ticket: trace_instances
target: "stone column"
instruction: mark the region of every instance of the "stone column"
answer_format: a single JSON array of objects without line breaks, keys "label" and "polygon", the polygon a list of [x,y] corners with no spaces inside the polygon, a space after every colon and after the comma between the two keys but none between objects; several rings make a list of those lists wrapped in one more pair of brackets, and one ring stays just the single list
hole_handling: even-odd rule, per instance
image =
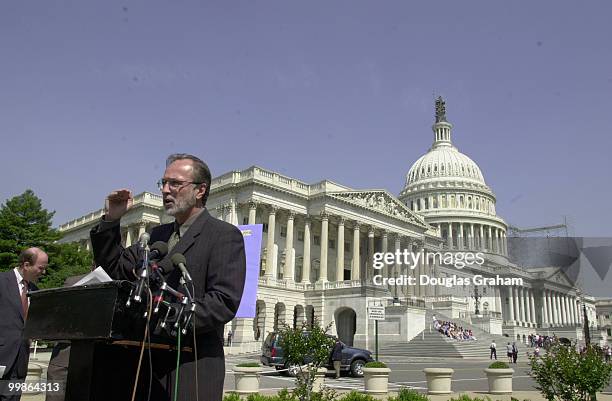
[{"label": "stone column", "polygon": [[561,316],[562,322],[564,326],[568,324],[566,309],[565,300],[565,296],[566,295],[562,294],[560,296],[560,304]]},{"label": "stone column", "polygon": [[573,297],[571,299],[571,308],[573,317],[573,321],[574,325],[577,325],[578,323],[578,317],[576,313],[576,299],[577,298]]},{"label": "stone column", "polygon": [[307,215],[305,219],[304,234],[304,249],[303,254],[302,277],[302,283],[310,283],[311,256],[311,240],[310,219]]},{"label": "stone column", "polygon": [[488,230],[488,236],[487,241],[488,251],[491,252],[492,252],[493,243],[492,236],[492,228],[491,226],[487,226]]},{"label": "stone column", "polygon": [[559,297],[557,292],[554,292],[554,304],[555,318],[555,322],[557,325],[561,325],[562,323],[560,312],[560,308]]},{"label": "stone column", "polygon": [[236,208],[236,203],[235,199],[231,199],[230,202],[230,224],[234,225],[238,225],[238,220]]},{"label": "stone column", "polygon": [[529,304],[531,312],[531,321],[532,327],[537,327],[538,320],[535,313],[535,300],[533,297],[533,288],[529,288]]},{"label": "stone column", "polygon": [[[397,260],[396,259],[394,266],[394,272],[393,277],[400,277],[401,273],[400,265],[399,264]],[[395,237],[395,246],[394,248],[397,252],[397,250],[401,250],[401,239],[400,234],[396,234]],[[396,288],[394,288],[393,294],[398,296],[399,298],[399,292],[396,291]],[[403,296],[403,292],[402,290],[402,294]],[[397,288],[397,283],[396,286]]]},{"label": "stone column", "polygon": [[506,231],[502,231],[502,235],[503,241],[502,250],[504,255],[507,255],[507,235]]},{"label": "stone column", "polygon": [[[519,288],[519,295],[520,313],[520,317],[521,317],[520,321],[525,324],[526,320],[525,301],[524,292],[523,287]],[[490,226],[489,228],[489,235],[490,233]]]},{"label": "stone column", "polygon": [[321,230],[320,259],[320,269],[319,282],[328,282],[327,270],[328,248],[329,245],[328,240],[328,229],[329,215],[322,211],[320,215],[322,220]]},{"label": "stone column", "polygon": [[550,326],[554,326],[555,322],[554,311],[554,303],[553,296],[551,290],[546,290],[546,293],[548,305],[548,318],[549,324]]},{"label": "stone column", "polygon": [[503,315],[502,300],[501,292],[498,285],[492,288],[494,288],[495,304],[495,311],[498,312]]},{"label": "stone column", "polygon": [[470,228],[468,245],[470,250],[474,250],[476,247],[475,248],[474,233],[474,224],[472,223],[470,223]]},{"label": "stone column", "polygon": [[546,289],[542,289],[542,323],[548,327],[549,323],[548,316],[548,310],[546,293]]},{"label": "stone column", "polygon": [[248,203],[249,208],[249,212],[248,223],[250,225],[256,224],[256,216],[257,206],[257,202],[256,202],[252,200]]},{"label": "stone column", "polygon": [[367,251],[366,274],[366,280],[369,280],[373,275],[373,269],[372,265],[374,249],[374,238],[375,232],[373,226],[370,226],[368,232],[368,247]]},{"label": "stone column", "polygon": [[293,246],[294,224],[295,213],[293,211],[289,211],[287,219],[287,231],[285,251],[285,269],[283,277],[286,280],[290,281],[294,281],[294,253]]},{"label": "stone column", "polygon": [[528,328],[530,325],[532,320],[530,307],[529,300],[529,290],[528,288],[524,288],[523,292],[523,296],[526,308],[525,307],[526,311],[525,323],[526,321]]},{"label": "stone column", "polygon": [[481,223],[479,226],[479,249],[484,251],[485,250],[484,231],[484,227]]},{"label": "stone column", "polygon": [[452,249],[453,245],[453,240],[452,227],[452,223],[448,223],[448,231],[447,244],[449,249]]},{"label": "stone column", "polygon": [[508,287],[508,304],[509,320],[510,324],[514,324],[516,320],[515,318],[514,303],[514,291],[513,287]]},{"label": "stone column", "polygon": [[421,297],[425,295],[425,287],[420,284],[420,276],[427,273],[425,273],[426,266],[424,262],[419,255],[423,255],[425,251],[423,245],[419,242],[417,245],[417,250],[419,258],[418,259],[419,261],[417,267],[417,275],[416,273],[417,283],[416,290],[415,292],[417,296]]},{"label": "stone column", "polygon": [[[381,251],[384,256],[388,250],[388,232],[384,229],[382,233],[381,246]],[[380,272],[383,276],[384,277],[391,277],[391,267],[386,264],[385,264],[383,268]]]},{"label": "stone column", "polygon": [[464,242],[463,227],[463,223],[459,223],[458,234],[457,239],[458,249],[463,250],[464,248]]},{"label": "stone column", "polygon": [[351,280],[360,280],[360,226],[358,222],[355,222],[353,229],[353,253],[351,273]]},{"label": "stone column", "polygon": [[275,280],[277,277],[277,272],[275,260],[274,256],[275,230],[275,221],[276,213],[279,207],[273,206],[269,208],[268,223],[267,243],[266,248],[266,269],[265,276],[274,278]]},{"label": "stone column", "polygon": [[337,246],[336,269],[336,281],[344,281],[344,241],[345,219],[341,216],[338,223],[337,240]]},{"label": "stone column", "polygon": [[132,229],[128,226],[126,227],[125,242],[125,247],[128,247],[132,245]]}]

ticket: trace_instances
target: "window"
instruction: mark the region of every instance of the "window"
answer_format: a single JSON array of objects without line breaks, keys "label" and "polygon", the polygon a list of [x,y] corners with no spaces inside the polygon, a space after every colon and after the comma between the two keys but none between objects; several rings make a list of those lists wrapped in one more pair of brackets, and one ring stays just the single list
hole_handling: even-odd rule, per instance
[{"label": "window", "polygon": [[349,242],[345,242],[344,245],[344,249],[345,253],[350,253],[351,251],[351,243]]},{"label": "window", "polygon": [[246,225],[248,224],[248,219],[247,217],[243,217],[243,223],[241,224]]},{"label": "window", "polygon": [[304,231],[298,231],[298,241],[303,242],[304,240]]},{"label": "window", "polygon": [[284,238],[287,236],[287,227],[285,226],[281,226],[280,232],[280,236]]},{"label": "window", "polygon": [[329,248],[331,249],[335,249],[335,243],[336,243],[335,239],[329,239]]},{"label": "window", "polygon": [[268,223],[263,223],[263,232],[268,232]]},{"label": "window", "polygon": [[314,245],[320,246],[320,236],[316,235],[314,235],[313,239]]}]

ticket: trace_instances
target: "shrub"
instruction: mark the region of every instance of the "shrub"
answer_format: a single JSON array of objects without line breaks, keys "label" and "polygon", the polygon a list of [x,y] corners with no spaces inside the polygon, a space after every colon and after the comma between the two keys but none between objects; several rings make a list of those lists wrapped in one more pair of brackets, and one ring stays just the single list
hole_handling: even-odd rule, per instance
[{"label": "shrub", "polygon": [[339,401],[377,401],[373,396],[365,394],[360,393],[355,391],[351,391],[339,399]]},{"label": "shrub", "polygon": [[237,367],[258,367],[262,366],[258,363],[256,362],[247,362],[243,363],[240,363],[235,366]]},{"label": "shrub", "polygon": [[430,401],[429,397],[414,390],[405,388],[401,388],[397,396],[398,397],[392,397],[388,398],[388,401]]},{"label": "shrub", "polygon": [[489,369],[508,369],[509,367],[510,366],[506,363],[502,361],[497,361],[495,362],[494,362],[489,365]]},{"label": "shrub", "polygon": [[276,396],[278,401],[297,401],[296,397],[293,393],[289,392],[287,388],[283,388],[278,392]]},{"label": "shrub", "polygon": [[241,399],[239,395],[237,393],[229,392],[230,393],[226,393],[223,398],[223,401],[241,401]]},{"label": "shrub", "polygon": [[557,342],[552,344],[548,352],[541,356],[529,355],[529,362],[531,369],[529,373],[538,384],[536,387],[548,401],[556,400],[563,401],[596,401],[596,393],[608,385],[612,372],[612,365],[607,364],[602,358],[598,347],[591,346],[582,355],[577,351],[575,344],[568,346]]},{"label": "shrub", "polygon": [[[324,327],[321,326],[317,319],[314,319],[311,325],[307,325],[305,321],[300,328],[293,328],[284,323],[278,331],[280,337],[279,344],[283,351],[287,365],[294,364],[299,366],[299,372],[296,378],[296,388],[292,394],[302,401],[311,401],[314,399],[313,386],[315,379],[315,375],[319,368],[326,365],[335,342],[334,339],[326,335],[327,332],[331,326],[331,323]],[[326,394],[319,394],[319,396],[326,396]]]},{"label": "shrub", "polygon": [[278,401],[278,397],[276,396],[268,396],[257,393],[255,394],[249,394],[246,400],[249,401]]},{"label": "shrub", "polygon": [[367,362],[364,366],[364,367],[369,368],[387,368],[387,365],[383,362],[377,361],[373,361],[375,362]]},{"label": "shrub", "polygon": [[484,398],[476,397],[473,398],[466,394],[462,394],[457,398],[452,398],[448,401],[490,401],[492,400],[488,397]]}]

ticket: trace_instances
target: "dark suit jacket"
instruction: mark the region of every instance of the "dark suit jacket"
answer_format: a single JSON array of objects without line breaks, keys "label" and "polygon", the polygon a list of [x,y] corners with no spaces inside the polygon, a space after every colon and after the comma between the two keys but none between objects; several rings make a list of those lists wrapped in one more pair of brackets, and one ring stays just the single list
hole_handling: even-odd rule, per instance
[{"label": "dark suit jacket", "polygon": [[[7,366],[3,377],[8,377],[9,373],[13,371],[15,377],[22,379],[26,377],[29,354],[29,342],[23,336],[24,323],[25,324],[19,289],[14,271],[12,269],[5,272],[0,272],[0,365]],[[29,290],[31,291],[39,289],[33,284],[29,282]]]},{"label": "dark suit jacket", "polygon": [[[234,318],[241,300],[246,272],[246,265],[243,236],[235,226],[212,217],[207,210],[203,210],[172,250],[159,264],[171,272],[165,276],[168,284],[174,288],[179,288],[180,271],[172,269],[170,259],[174,253],[183,253],[187,262],[186,266],[192,277],[195,289],[196,306],[194,323],[196,331],[198,370],[206,376],[199,388],[214,386],[216,391],[208,394],[207,399],[220,399],[222,390],[224,373],[223,336],[224,324]],[[124,249],[121,245],[119,221],[103,222],[91,230],[92,247],[96,264],[102,266],[113,279],[135,280],[133,269],[140,266],[137,244]],[[151,232],[150,243],[158,241],[168,242],[174,228],[174,223],[156,226]],[[188,334],[186,341],[192,336]]]}]

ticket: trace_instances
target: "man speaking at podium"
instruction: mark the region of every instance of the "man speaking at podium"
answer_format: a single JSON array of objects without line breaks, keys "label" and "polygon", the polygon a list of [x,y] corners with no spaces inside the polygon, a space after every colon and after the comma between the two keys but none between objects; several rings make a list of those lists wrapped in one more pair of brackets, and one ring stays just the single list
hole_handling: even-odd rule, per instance
[{"label": "man speaking at podium", "polygon": [[[168,260],[175,253],[184,254],[186,261],[186,267],[192,278],[195,291],[196,308],[193,319],[195,328],[197,355],[185,360],[180,369],[179,400],[196,400],[196,387],[199,401],[214,401],[222,399],[225,370],[223,347],[223,327],[236,315],[242,295],[246,271],[244,244],[242,234],[235,226],[212,217],[205,207],[210,190],[211,174],[207,165],[197,157],[187,154],[173,154],[168,157],[164,174],[158,184],[163,196],[163,205],[167,214],[175,217],[175,222],[158,226],[152,229],[149,242],[162,241],[168,243]],[[121,247],[120,220],[133,204],[132,192],[125,188],[108,194],[105,206],[106,212],[101,222],[90,231],[95,262],[106,270],[113,279],[129,280],[134,281],[138,279],[135,272],[140,266],[137,244],[127,248]],[[166,376],[159,377],[159,361],[153,360],[155,381],[151,399],[169,400],[175,375],[174,358],[161,359],[166,365],[161,370]],[[179,271],[172,271],[167,279],[169,284],[178,283]],[[197,385],[195,375],[198,371]]]}]

